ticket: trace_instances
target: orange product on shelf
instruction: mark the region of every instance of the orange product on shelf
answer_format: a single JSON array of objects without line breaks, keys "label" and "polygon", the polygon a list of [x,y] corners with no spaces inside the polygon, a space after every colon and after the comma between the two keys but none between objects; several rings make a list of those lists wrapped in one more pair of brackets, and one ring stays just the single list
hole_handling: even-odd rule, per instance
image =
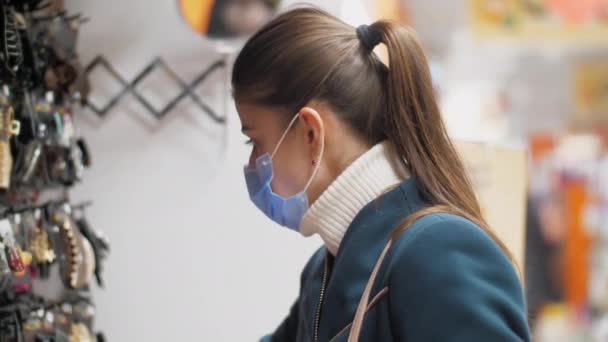
[{"label": "orange product on shelf", "polygon": [[547,134],[536,134],[531,136],[529,140],[530,148],[530,154],[533,161],[537,161],[541,159],[554,151],[557,145],[556,139],[553,135]]},{"label": "orange product on shelf", "polygon": [[566,232],[566,236],[563,248],[563,274],[564,294],[567,303],[573,307],[580,307],[586,304],[588,294],[589,263],[591,243],[591,239],[585,230],[583,219],[584,210],[588,199],[587,186],[583,179],[574,179],[566,181],[564,185]]},{"label": "orange product on shelf", "polygon": [[198,34],[206,34],[210,25],[211,15],[211,11],[216,0],[180,0],[179,2],[180,10],[186,21]]}]

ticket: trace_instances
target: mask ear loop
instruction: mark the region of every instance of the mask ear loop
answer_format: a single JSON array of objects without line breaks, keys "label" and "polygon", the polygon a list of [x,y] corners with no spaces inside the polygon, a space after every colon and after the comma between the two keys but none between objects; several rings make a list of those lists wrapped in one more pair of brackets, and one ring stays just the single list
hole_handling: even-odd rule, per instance
[{"label": "mask ear loop", "polygon": [[273,159],[279,148],[282,143],[286,137],[291,128],[296,121],[299,117],[299,113],[297,113],[293,118],[287,127],[276,146],[271,155],[271,159]]},{"label": "mask ear loop", "polygon": [[304,189],[305,192],[309,187],[320,169],[320,166],[322,158],[323,157],[325,144],[324,143],[324,128],[322,128],[321,136],[322,138],[320,155],[319,156],[319,161],[317,162],[312,174]]},{"label": "mask ear loop", "polygon": [[[280,139],[271,155],[271,159],[273,159],[278,150],[278,149],[286,137],[291,128],[296,121],[300,117],[298,112],[293,118],[287,127]],[[320,164],[324,153],[324,130],[322,133],[323,139],[321,145],[321,149],[319,158],[319,162],[316,164],[315,168],[311,177],[305,186],[304,191],[308,189],[314,179],[320,168]]]}]

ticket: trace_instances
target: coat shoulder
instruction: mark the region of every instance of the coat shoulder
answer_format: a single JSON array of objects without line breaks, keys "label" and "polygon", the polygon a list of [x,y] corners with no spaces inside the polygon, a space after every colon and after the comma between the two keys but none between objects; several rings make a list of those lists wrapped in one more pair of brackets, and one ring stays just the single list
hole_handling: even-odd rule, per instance
[{"label": "coat shoulder", "polygon": [[[390,306],[395,322],[404,321],[412,323],[398,332],[406,339],[417,340],[492,341],[529,341],[525,301],[522,286],[514,265],[494,240],[481,228],[465,218],[448,214],[431,214],[416,222],[398,238],[393,247],[385,276],[390,290]],[[476,329],[461,329],[471,322],[476,322]],[[424,308],[423,314],[413,311],[409,308]],[[435,327],[439,323],[446,331],[438,331]]]}]

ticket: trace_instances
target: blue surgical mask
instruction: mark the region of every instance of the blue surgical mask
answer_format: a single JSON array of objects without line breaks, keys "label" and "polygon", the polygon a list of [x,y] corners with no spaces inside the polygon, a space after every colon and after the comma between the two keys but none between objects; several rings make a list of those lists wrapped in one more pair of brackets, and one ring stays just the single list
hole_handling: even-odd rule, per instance
[{"label": "blue surgical mask", "polygon": [[[283,134],[272,154],[267,153],[257,158],[254,166],[246,165],[244,169],[245,178],[251,200],[264,214],[277,223],[293,230],[299,231],[300,224],[304,215],[309,208],[309,201],[306,192],[319,169],[320,162],[316,163],[314,171],[304,189],[296,194],[288,198],[284,198],[272,191],[271,186],[271,182],[273,178],[273,165],[272,161],[275,155],[287,134],[298,118],[300,114],[296,114]],[[324,143],[322,143],[320,160],[322,156],[324,147]]]}]

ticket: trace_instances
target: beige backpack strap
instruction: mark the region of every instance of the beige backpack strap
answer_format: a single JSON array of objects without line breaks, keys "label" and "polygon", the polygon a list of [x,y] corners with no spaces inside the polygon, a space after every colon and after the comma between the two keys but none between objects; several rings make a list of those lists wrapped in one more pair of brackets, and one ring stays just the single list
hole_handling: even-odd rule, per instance
[{"label": "beige backpack strap", "polygon": [[392,244],[392,240],[389,240],[386,245],[379,258],[371,274],[361,298],[357,308],[353,322],[348,340],[348,342],[358,342],[361,331],[364,318],[368,307],[370,294],[379,270],[382,264],[384,259]]}]

